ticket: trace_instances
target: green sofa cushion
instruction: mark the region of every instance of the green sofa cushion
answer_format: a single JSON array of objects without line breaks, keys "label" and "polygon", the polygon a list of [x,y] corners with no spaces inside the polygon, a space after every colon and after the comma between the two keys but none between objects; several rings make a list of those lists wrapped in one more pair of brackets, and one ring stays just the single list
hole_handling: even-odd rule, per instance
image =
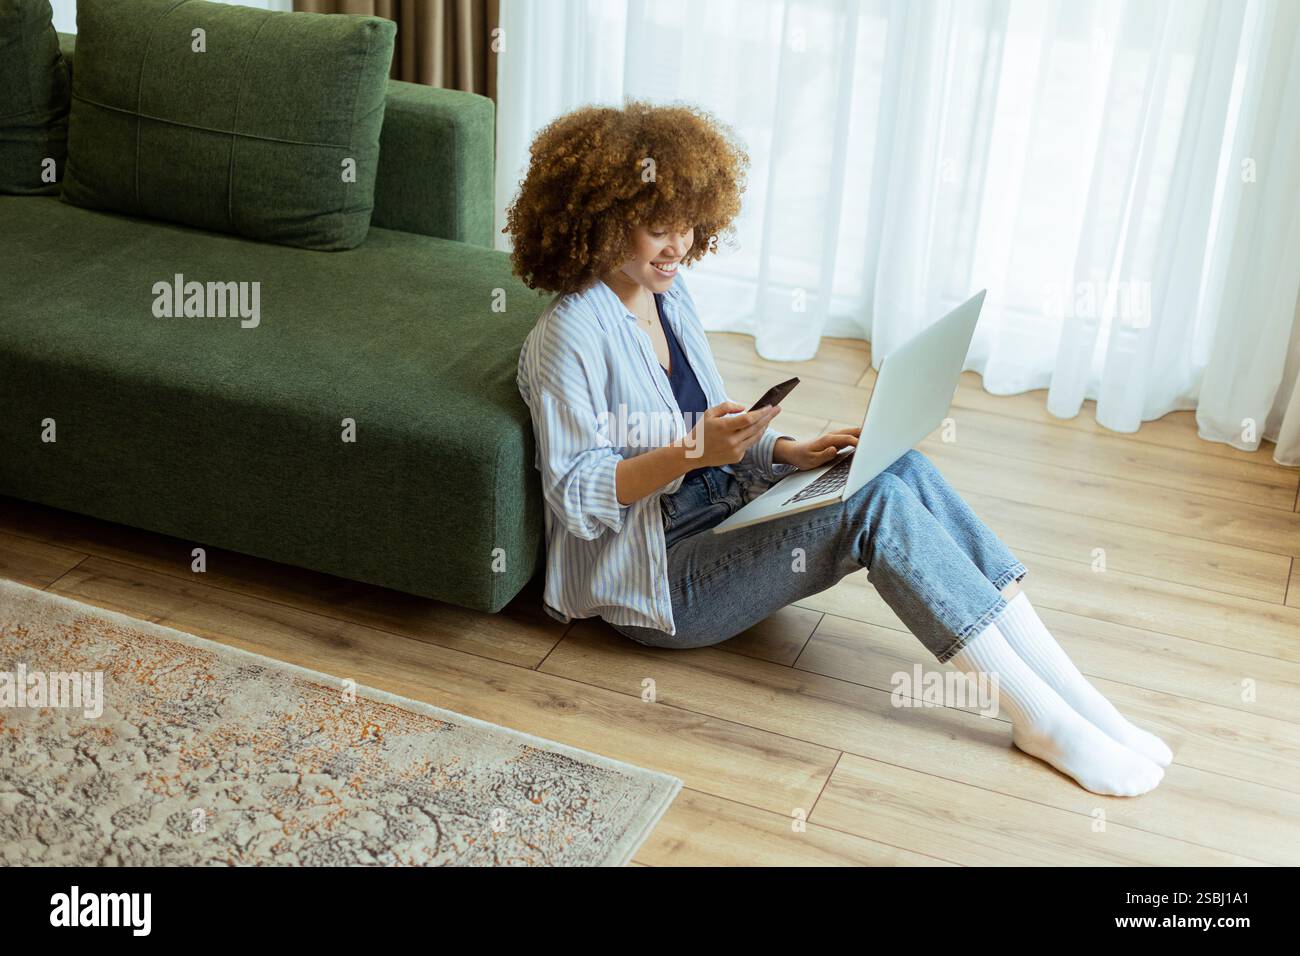
[{"label": "green sofa cushion", "polygon": [[[492,100],[476,94],[389,80],[378,162],[372,225],[494,248],[494,155],[495,107]],[[75,35],[59,33],[60,46],[71,75],[74,71]]]},{"label": "green sofa cushion", "polygon": [[78,205],[164,219],[265,241],[322,250],[350,249],[365,239],[372,215],[379,144],[396,24],[383,18],[267,11],[196,0],[80,0],[64,199]]},{"label": "green sofa cushion", "polygon": [[0,0],[0,193],[24,195],[57,194],[64,170],[70,90],[67,69],[60,52],[58,36],[52,24],[52,8],[49,0]]},{"label": "green sofa cushion", "polygon": [[[472,245],[378,228],[355,250],[329,255],[70,206],[55,198],[0,197],[0,243],[13,257],[0,279],[0,492],[101,518],[491,612],[500,610],[542,565],[543,510],[529,413],[515,385],[519,347],[548,301],[512,277],[506,254]],[[153,286],[180,273],[188,281],[259,280],[260,323],[243,329],[238,318],[155,318]],[[356,442],[341,441],[344,417],[356,420]],[[45,419],[55,420],[55,443],[40,441]],[[505,290],[505,312],[492,310],[497,288]]]}]

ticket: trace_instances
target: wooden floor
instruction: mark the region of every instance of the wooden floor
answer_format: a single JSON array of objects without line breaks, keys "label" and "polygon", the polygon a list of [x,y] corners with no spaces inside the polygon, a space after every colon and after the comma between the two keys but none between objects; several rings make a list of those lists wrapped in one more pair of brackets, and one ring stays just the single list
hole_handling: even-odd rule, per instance
[{"label": "wooden floor", "polygon": [[[1300,471],[1271,463],[1271,443],[1253,455],[1197,439],[1193,412],[1174,413],[1124,436],[1097,426],[1091,401],[1075,420],[1057,420],[1044,411],[1045,392],[993,397],[967,372],[955,399],[956,442],[928,439],[920,447],[1030,569],[1023,585],[1050,628],[1094,684],[1136,722],[1162,735],[1177,755],[1159,789],[1135,800],[1098,797],[1010,746],[1009,723],[959,709],[891,706],[891,674],[934,663],[858,572],[719,647],[685,652],[652,651],[630,643],[597,620],[561,626],[541,612],[539,580],[495,617],[211,549],[203,576],[189,572],[189,543],[0,498],[0,576],[678,776],[685,788],[635,859],[641,864],[1300,864],[1300,530]],[[866,344],[828,339],[816,361],[791,365],[757,359],[747,336],[714,334],[710,337],[733,397],[757,396],[773,382],[796,373],[802,381],[775,424],[802,437],[859,421],[874,380]],[[645,680],[653,680],[658,702],[642,702]],[[1104,549],[1105,570],[1094,570],[1095,549]]]}]

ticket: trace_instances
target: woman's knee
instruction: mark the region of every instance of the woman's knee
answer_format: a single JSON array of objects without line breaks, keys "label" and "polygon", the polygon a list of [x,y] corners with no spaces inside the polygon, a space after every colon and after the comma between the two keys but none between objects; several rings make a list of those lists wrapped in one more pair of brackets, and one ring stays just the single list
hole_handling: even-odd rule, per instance
[{"label": "woman's knee", "polygon": [[929,475],[936,471],[935,467],[923,453],[915,449],[910,449],[901,456],[887,468],[887,472],[910,478]]},{"label": "woman's knee", "polygon": [[870,569],[875,565],[874,557],[880,537],[899,533],[917,526],[918,522],[933,519],[906,480],[891,471],[884,471],[866,484],[850,501],[844,514],[850,530],[855,533],[854,543],[859,562]]},{"label": "woman's knee", "polygon": [[857,528],[885,510],[897,511],[901,502],[905,502],[907,498],[915,498],[905,480],[891,471],[882,471],[856,491],[845,503],[842,518],[849,527]]},{"label": "woman's knee", "polygon": [[876,500],[890,501],[911,496],[911,491],[906,481],[899,474],[886,469],[870,481],[864,487],[867,499]]}]

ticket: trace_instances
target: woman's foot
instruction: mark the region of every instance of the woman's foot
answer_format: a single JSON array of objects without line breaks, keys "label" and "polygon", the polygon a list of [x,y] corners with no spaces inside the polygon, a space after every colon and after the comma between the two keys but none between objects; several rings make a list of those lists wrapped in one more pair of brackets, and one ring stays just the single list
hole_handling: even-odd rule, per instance
[{"label": "woman's foot", "polygon": [[1012,720],[1013,741],[1019,749],[1054,766],[1091,792],[1116,796],[1136,796],[1155,788],[1163,777],[1163,769],[1148,758],[1120,744],[1079,714],[1017,655],[995,624],[991,624],[953,656],[950,662],[969,677],[996,679],[999,705]]},{"label": "woman's foot", "polygon": [[1044,625],[1025,593],[1021,591],[1008,601],[1007,607],[995,622],[1006,641],[1020,658],[1079,714],[1120,744],[1141,754],[1162,767],[1167,767],[1172,761],[1172,752],[1161,739],[1131,723],[1078,670]]},{"label": "woman's foot", "polygon": [[1019,749],[1052,765],[1091,792],[1115,796],[1136,796],[1154,789],[1163,777],[1163,769],[1144,756],[1116,742],[1067,705],[1034,721],[1013,721],[1013,741]]}]

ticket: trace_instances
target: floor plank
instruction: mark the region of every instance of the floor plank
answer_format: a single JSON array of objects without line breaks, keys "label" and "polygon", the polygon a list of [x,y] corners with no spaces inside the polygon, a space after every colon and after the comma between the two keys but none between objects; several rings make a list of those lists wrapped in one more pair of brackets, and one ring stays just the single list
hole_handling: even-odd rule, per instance
[{"label": "floor plank", "polygon": [[33,587],[44,589],[74,568],[87,556],[83,553],[10,534],[0,532],[0,578],[6,578]]},{"label": "floor plank", "polygon": [[1275,464],[1208,456],[1192,450],[1138,442],[1035,422],[1015,421],[1004,416],[974,409],[953,408],[955,444],[965,445],[1016,460],[1037,462],[1084,473],[1117,477],[1182,492],[1186,491],[1236,502],[1245,502],[1291,512],[1300,478],[1294,470],[1278,468]]},{"label": "floor plank", "polygon": [[818,379],[854,386],[870,368],[870,345],[862,340],[824,338],[815,360],[801,362],[768,361],[756,354],[754,338],[745,334],[712,332],[708,336],[717,362],[727,361],[750,366],[774,379],[773,383],[797,376],[803,380]]},{"label": "floor plank", "polygon": [[811,819],[818,823],[866,836],[891,835],[905,845],[963,865],[979,866],[1030,865],[1157,865],[1250,865],[1258,862],[1234,853],[1198,846],[1114,822],[1100,804],[1087,813],[1045,807],[974,786],[927,777],[887,763],[846,755],[840,762]]},{"label": "floor plank", "polygon": [[1105,519],[1029,504],[966,489],[960,493],[975,512],[1010,548],[1091,565],[1101,548],[1105,568],[1271,603],[1282,603],[1292,561],[1291,557],[1221,544]]},{"label": "floor plank", "polygon": [[635,859],[656,866],[950,866],[947,861],[806,821],[806,808],[801,818],[758,809],[685,788]]},{"label": "floor plank", "polygon": [[1060,418],[1047,411],[1047,390],[1043,389],[1012,395],[996,395],[984,390],[981,376],[972,371],[962,372],[954,401],[956,407],[991,412],[1024,422],[1045,424],[1078,431],[1094,436],[1193,451],[1198,454],[1224,459],[1248,462],[1294,474],[1296,470],[1272,461],[1274,442],[1264,441],[1256,451],[1244,451],[1228,444],[1199,438],[1194,411],[1174,411],[1152,421],[1143,422],[1137,432],[1125,433],[1112,431],[1096,421],[1096,402],[1091,400],[1083,402],[1080,412],[1072,418]]},{"label": "floor plank", "polygon": [[[1050,507],[1072,514],[1098,518],[1221,544],[1288,556],[1300,554],[1300,514],[1255,504],[1166,489],[1127,479],[1080,472],[1061,466],[1019,461],[1012,466],[999,454],[964,446],[957,447],[930,436],[917,445],[943,473],[952,486],[963,492],[973,491],[1042,507]],[[832,429],[844,423],[834,420]]]}]

